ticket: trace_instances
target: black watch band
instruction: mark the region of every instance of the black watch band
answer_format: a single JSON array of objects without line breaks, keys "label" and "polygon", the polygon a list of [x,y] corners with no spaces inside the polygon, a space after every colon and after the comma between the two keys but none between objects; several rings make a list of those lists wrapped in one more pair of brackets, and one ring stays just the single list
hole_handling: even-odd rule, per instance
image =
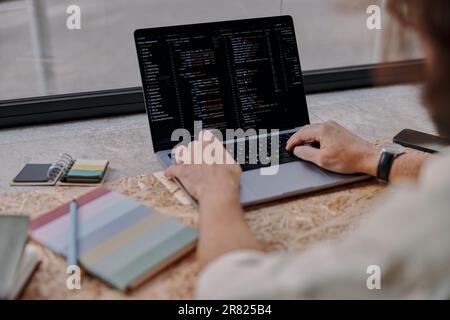
[{"label": "black watch band", "polygon": [[384,182],[388,182],[390,173],[394,160],[397,157],[393,154],[388,152],[382,152],[381,155],[377,171],[377,178],[382,181]]}]

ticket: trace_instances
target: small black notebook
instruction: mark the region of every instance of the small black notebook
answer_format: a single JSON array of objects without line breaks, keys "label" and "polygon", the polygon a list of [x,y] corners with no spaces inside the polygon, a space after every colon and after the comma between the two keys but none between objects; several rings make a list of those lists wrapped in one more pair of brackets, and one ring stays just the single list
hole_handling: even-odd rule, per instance
[{"label": "small black notebook", "polygon": [[19,173],[13,180],[14,183],[43,183],[48,182],[48,176],[47,174],[51,164],[27,164]]}]

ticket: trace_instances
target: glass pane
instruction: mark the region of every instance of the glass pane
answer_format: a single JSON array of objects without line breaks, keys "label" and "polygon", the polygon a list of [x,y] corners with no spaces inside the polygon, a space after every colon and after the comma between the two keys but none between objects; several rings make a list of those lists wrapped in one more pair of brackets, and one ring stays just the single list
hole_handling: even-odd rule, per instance
[{"label": "glass pane", "polygon": [[[79,0],[75,2],[81,9],[81,30],[70,30],[65,26],[69,15],[65,10],[74,2],[65,0],[0,0],[0,100],[38,96],[141,86],[133,38],[135,28],[234,19],[289,14],[294,17],[304,70],[318,69],[420,57],[415,40],[403,36],[382,12],[383,30],[369,31],[366,26],[368,4],[382,4],[382,0],[173,0]],[[399,37],[405,39],[402,51],[391,46],[389,51],[383,46],[387,39],[397,45]]]},{"label": "glass pane", "polygon": [[[407,32],[392,19],[391,20],[385,9],[386,0],[282,0],[283,14],[288,14],[294,17],[302,64],[304,70],[329,68],[412,59],[421,58],[422,54],[419,48],[417,40],[411,32]],[[367,26],[367,20],[371,15],[367,13],[367,8],[371,5],[377,5],[381,10],[381,30],[370,30]]]}]

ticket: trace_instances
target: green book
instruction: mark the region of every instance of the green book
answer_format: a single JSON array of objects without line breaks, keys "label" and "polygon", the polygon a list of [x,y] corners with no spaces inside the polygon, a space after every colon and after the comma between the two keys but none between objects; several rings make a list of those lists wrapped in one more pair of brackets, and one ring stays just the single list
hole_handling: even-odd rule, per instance
[{"label": "green book", "polygon": [[36,267],[38,263],[38,258],[36,250],[31,245],[27,245],[29,220],[28,216],[12,215],[0,215],[0,299],[12,299],[17,298]]}]

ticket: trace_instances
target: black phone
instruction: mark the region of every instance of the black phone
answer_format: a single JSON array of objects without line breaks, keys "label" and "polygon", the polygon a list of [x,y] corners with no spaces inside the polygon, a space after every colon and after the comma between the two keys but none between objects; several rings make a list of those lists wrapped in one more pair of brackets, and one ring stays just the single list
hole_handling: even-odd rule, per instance
[{"label": "black phone", "polygon": [[442,137],[429,134],[409,129],[404,129],[398,134],[394,137],[393,142],[404,146],[410,148],[429,153],[437,153],[441,152],[446,148],[450,146],[450,140]]}]

